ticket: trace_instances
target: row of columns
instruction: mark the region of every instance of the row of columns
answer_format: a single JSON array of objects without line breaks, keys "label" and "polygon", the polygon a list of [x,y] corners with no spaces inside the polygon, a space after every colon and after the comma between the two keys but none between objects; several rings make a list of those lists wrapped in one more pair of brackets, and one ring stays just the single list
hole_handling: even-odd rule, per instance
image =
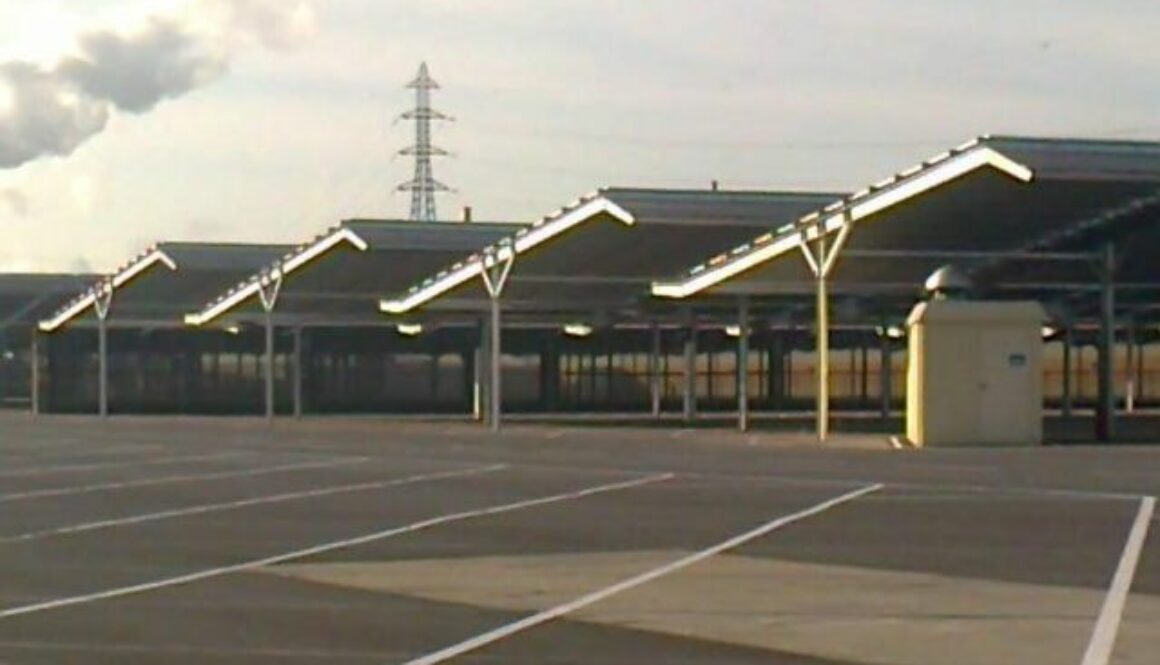
[{"label": "row of columns", "polygon": [[[502,427],[502,319],[501,298],[515,260],[514,248],[504,246],[488,254],[481,275],[489,297],[489,325],[481,327],[480,362],[473,363],[476,369],[474,402],[477,419],[486,412],[486,421],[494,432]],[[844,226],[833,248],[828,251],[825,233],[816,237],[814,249],[803,241],[801,247],[816,278],[817,389],[816,393],[817,435],[823,442],[829,434],[829,317],[827,279],[849,226]],[[1096,435],[1099,440],[1110,440],[1114,434],[1114,414],[1113,363],[1115,297],[1114,278],[1116,263],[1114,248],[1110,244],[1104,247],[1100,268],[1101,290],[1101,322],[1099,352],[1099,398],[1096,417]],[[275,414],[274,312],[282,283],[282,275],[276,274],[263,281],[259,293],[265,316],[265,351],[264,358],[265,418],[272,420]],[[113,296],[112,283],[105,283],[93,301],[98,321],[98,412],[101,417],[108,417],[108,322]],[[749,429],[748,364],[750,326],[748,300],[741,298],[738,307],[738,355],[737,370],[738,426],[742,431]],[[684,350],[685,377],[683,395],[683,416],[687,422],[696,417],[696,353],[697,321],[689,309]],[[659,375],[660,329],[654,325],[650,363],[650,405],[653,416],[659,416],[661,399]],[[294,331],[293,394],[294,416],[302,414],[301,329]],[[889,341],[882,341],[882,414],[889,416],[891,385]],[[39,413],[39,362],[33,361],[33,411]],[[1065,382],[1065,413],[1071,413],[1070,374],[1068,370]],[[479,373],[485,364],[488,374],[486,385]],[[1069,332],[1065,363],[1070,364],[1070,336]],[[37,338],[33,335],[34,353]]]},{"label": "row of columns", "polygon": [[[737,313],[738,328],[737,367],[738,428],[746,430],[750,421],[747,371],[749,360],[749,336],[752,332],[747,299],[740,299]],[[483,420],[486,396],[495,386],[482,384],[491,380],[489,359],[494,351],[488,332],[494,322],[485,318],[481,323],[481,347],[475,351],[476,357],[473,367],[473,412],[477,420]],[[651,341],[648,362],[650,413],[655,417],[660,417],[663,397],[663,381],[660,359],[663,353],[661,327],[655,323],[651,328]],[[691,420],[696,417],[696,374],[694,366],[697,353],[697,326],[691,325],[683,343],[686,365],[682,399],[684,416]],[[303,387],[303,328],[297,326],[292,329],[292,360],[290,364],[293,416],[300,417],[304,410]],[[1073,357],[1074,334],[1072,328],[1063,329],[1061,411],[1064,416],[1072,416],[1074,402]],[[883,419],[890,414],[893,376],[891,343],[888,337],[880,336],[880,409]],[[98,413],[108,415],[108,325],[98,325]],[[266,416],[273,416],[275,329],[271,322],[266,328],[263,373]],[[1132,412],[1136,387],[1133,374],[1139,371],[1139,362],[1142,356],[1135,342],[1135,331],[1130,326],[1126,330],[1129,368],[1123,391],[1124,411]],[[41,335],[34,332],[31,338],[30,387],[31,413],[40,414],[40,375]],[[102,305],[100,311],[108,313],[107,306]]]}]

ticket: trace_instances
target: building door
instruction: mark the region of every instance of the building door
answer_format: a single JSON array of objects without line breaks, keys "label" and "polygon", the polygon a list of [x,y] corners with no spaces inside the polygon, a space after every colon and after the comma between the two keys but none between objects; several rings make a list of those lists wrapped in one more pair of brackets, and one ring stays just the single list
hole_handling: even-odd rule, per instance
[{"label": "building door", "polygon": [[[1039,369],[1019,334],[1008,331],[983,331],[979,347],[982,356],[978,381],[981,394],[978,402],[980,410],[979,431],[981,443],[1030,443],[1029,437],[1034,437],[1035,433],[1027,430],[1033,416],[1039,416],[1041,405],[1031,403],[1035,394],[1033,373]],[[1028,409],[1033,409],[1035,414],[1029,414]]]}]

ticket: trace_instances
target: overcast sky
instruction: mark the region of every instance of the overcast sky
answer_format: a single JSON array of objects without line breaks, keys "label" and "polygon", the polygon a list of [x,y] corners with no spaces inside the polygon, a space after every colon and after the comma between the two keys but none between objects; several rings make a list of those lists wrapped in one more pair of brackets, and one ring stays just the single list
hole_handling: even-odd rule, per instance
[{"label": "overcast sky", "polygon": [[453,218],[469,203],[478,219],[530,221],[601,185],[704,187],[714,178],[731,188],[854,190],[981,133],[1160,139],[1160,4],[1154,0],[938,0],[783,1],[779,0],[411,0],[0,0],[0,270],[108,270],[154,242],[168,239],[300,242],[346,216],[406,217],[410,200],[393,187],[410,176],[411,162],[392,153],[411,142],[410,126],[392,120],[413,101],[404,86],[423,59],[442,86],[434,103],[458,122],[436,128],[436,142],[456,154],[435,164],[436,176],[457,189],[438,200],[440,215]]}]

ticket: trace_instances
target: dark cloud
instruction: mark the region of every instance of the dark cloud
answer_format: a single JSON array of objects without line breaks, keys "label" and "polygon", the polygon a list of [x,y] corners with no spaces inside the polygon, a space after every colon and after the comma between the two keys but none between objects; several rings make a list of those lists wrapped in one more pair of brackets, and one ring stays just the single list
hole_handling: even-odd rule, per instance
[{"label": "dark cloud", "polygon": [[153,18],[148,20],[144,29],[125,35],[110,31],[94,32],[82,36],[79,41],[80,56],[66,59],[56,68],[57,75],[73,84],[91,98],[106,100],[121,110],[136,113],[148,111],[164,99],[178,97],[215,79],[225,71],[228,56],[174,19]]},{"label": "dark cloud", "polygon": [[288,48],[311,34],[314,24],[313,0],[200,0],[184,14],[151,17],[133,32],[98,30],[78,36],[78,54],[66,58],[50,69],[23,62],[0,63],[0,168],[13,168],[41,157],[69,155],[90,138],[104,130],[112,110],[143,114],[164,100],[177,98],[222,76],[237,48],[255,43],[272,48]]},{"label": "dark cloud", "polygon": [[0,111],[0,168],[12,168],[42,156],[61,156],[71,154],[82,142],[103,130],[108,122],[109,106],[107,102],[89,97],[55,72],[44,70],[27,63],[16,62],[0,64],[0,94],[6,94],[5,110]]}]

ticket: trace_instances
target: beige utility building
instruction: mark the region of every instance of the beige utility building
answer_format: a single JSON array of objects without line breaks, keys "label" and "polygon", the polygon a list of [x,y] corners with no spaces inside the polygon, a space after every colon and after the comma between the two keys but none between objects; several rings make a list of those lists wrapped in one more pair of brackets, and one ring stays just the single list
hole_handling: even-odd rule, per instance
[{"label": "beige utility building", "polygon": [[916,305],[908,318],[910,359],[907,372],[907,437],[915,446],[986,445],[1035,445],[1042,442],[1043,384],[1043,354],[1042,327],[1048,316],[1042,306],[1035,302],[994,302],[936,299]]}]

